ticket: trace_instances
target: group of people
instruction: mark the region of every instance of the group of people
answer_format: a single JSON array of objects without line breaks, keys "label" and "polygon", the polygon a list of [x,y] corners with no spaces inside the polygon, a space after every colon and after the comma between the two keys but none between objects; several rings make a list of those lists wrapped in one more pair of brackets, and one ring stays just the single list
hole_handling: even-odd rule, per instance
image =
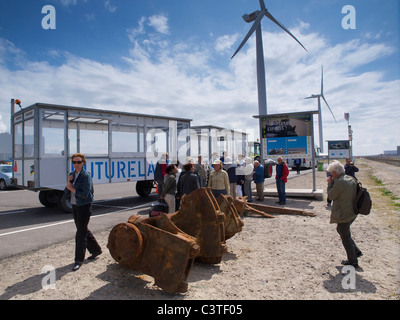
[{"label": "group of people", "polygon": [[[181,197],[185,194],[189,194],[194,190],[201,187],[210,187],[214,196],[217,197],[221,194],[235,196],[247,196],[247,201],[252,203],[253,199],[251,184],[253,180],[256,186],[257,196],[256,201],[264,201],[264,166],[257,160],[253,161],[250,157],[239,156],[237,161],[233,161],[230,157],[225,155],[220,158],[213,159],[210,168],[205,167],[202,161],[202,156],[199,154],[197,163],[194,163],[193,158],[187,158],[187,163],[180,168],[179,161],[173,161],[175,164],[169,164],[168,154],[166,152],[157,163],[155,170],[155,179],[158,185],[158,191],[159,199],[165,201],[168,205],[168,212],[171,213],[179,209],[180,201]],[[285,186],[289,172],[287,165],[283,161],[282,157],[278,157],[276,167],[276,182],[279,198],[278,204],[282,205],[286,204],[286,197]]]},{"label": "group of people", "polygon": [[[175,212],[179,205],[182,196],[204,186],[209,186],[216,198],[219,194],[240,195],[242,191],[248,197],[248,201],[252,202],[251,181],[255,181],[258,200],[263,201],[264,169],[262,164],[248,157],[234,166],[229,158],[225,158],[225,164],[219,159],[215,159],[212,164],[213,169],[208,174],[202,164],[200,155],[196,165],[190,158],[181,170],[177,164],[168,164],[168,157],[166,153],[156,166],[155,179],[159,183],[158,187],[159,197],[167,202],[169,207],[169,212]],[[355,198],[357,182],[353,173],[360,171],[348,158],[344,167],[339,161],[332,162],[326,170],[330,173],[327,178],[328,186],[328,197],[333,203],[330,220],[331,223],[337,223],[337,229],[347,254],[347,260],[343,260],[341,264],[358,267],[358,258],[363,255],[351,236],[350,227],[357,217],[354,208],[353,202]],[[86,250],[92,255],[87,259],[94,259],[102,253],[102,249],[88,228],[94,197],[93,183],[89,173],[83,169],[86,162],[84,154],[78,153],[72,156],[74,171],[70,173],[64,193],[72,203],[74,221],[76,226],[75,247],[75,260],[73,271],[78,270],[84,262]],[[276,167],[276,181],[279,197],[279,204],[286,204],[285,185],[289,172],[287,166],[279,156]]]}]

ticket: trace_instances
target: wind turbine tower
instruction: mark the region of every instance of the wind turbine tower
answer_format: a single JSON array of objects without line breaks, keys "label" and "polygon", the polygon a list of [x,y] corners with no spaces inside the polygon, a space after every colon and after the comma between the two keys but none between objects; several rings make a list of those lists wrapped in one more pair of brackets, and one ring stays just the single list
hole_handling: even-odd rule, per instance
[{"label": "wind turbine tower", "polygon": [[231,59],[233,59],[240,50],[255,31],[256,31],[257,62],[257,76],[258,98],[258,112],[259,116],[263,116],[267,115],[267,97],[265,79],[265,74],[264,57],[262,37],[261,26],[261,20],[266,17],[276,24],[286,32],[294,39],[307,51],[307,50],[295,36],[272,16],[269,12],[265,6],[264,0],[259,0],[261,10],[257,10],[252,13],[243,15],[243,20],[249,23],[255,21],[246,36],[241,43],[233,55]]},{"label": "wind turbine tower", "polygon": [[[232,60],[235,56],[241,49],[254,32],[256,30],[256,47],[257,69],[258,104],[259,111],[260,131],[260,141],[262,137],[262,116],[267,116],[267,106],[266,89],[265,70],[263,48],[261,24],[261,21],[265,16],[277,25],[287,33],[294,39],[307,51],[307,50],[295,36],[285,27],[273,17],[267,9],[265,5],[264,0],[259,0],[261,10],[257,10],[250,14],[246,14],[242,16],[245,22],[249,23],[254,21],[253,25],[231,58]],[[261,143],[261,155],[263,158],[263,143]]]},{"label": "wind turbine tower", "polygon": [[321,66],[321,90],[320,94],[314,95],[314,94],[304,99],[308,99],[317,98],[318,100],[318,113],[319,133],[319,142],[320,152],[323,153],[323,145],[324,147],[323,140],[323,134],[322,121],[321,102],[321,98],[323,99],[325,103],[332,115],[335,121],[336,122],[337,122],[335,117],[324,96],[323,91],[323,66]]}]

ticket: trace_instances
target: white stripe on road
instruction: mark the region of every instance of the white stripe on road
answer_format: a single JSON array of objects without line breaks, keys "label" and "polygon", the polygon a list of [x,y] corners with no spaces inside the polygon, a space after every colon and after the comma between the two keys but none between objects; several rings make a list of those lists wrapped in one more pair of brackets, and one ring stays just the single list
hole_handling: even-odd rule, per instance
[{"label": "white stripe on road", "polygon": [[[24,232],[29,231],[46,228],[60,225],[73,222],[75,221],[72,219],[56,223],[49,224],[30,228],[14,231],[1,234],[0,233],[0,237],[15,234]],[[148,203],[134,207],[121,209],[121,210],[111,212],[99,215],[92,216],[91,219],[93,219],[99,217],[107,216],[108,215],[126,211],[138,209],[150,206],[151,204],[152,203]]]},{"label": "white stripe on road", "polygon": [[19,210],[21,211],[16,211],[4,212],[0,213],[0,217],[1,215],[5,215],[14,214],[27,212],[24,210]]}]

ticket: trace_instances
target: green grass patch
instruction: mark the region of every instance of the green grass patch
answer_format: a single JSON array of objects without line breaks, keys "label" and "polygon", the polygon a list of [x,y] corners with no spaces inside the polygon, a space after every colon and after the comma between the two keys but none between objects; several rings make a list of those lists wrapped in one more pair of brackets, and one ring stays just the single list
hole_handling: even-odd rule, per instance
[{"label": "green grass patch", "polygon": [[380,186],[384,186],[383,181],[378,178],[374,176],[371,176],[371,178],[375,183],[376,185]]},{"label": "green grass patch", "polygon": [[395,201],[400,199],[400,198],[394,195],[393,194],[391,191],[384,188],[385,184],[380,179],[376,177],[371,175],[371,179],[375,182],[375,184],[381,187],[380,190],[383,196],[389,197],[391,201],[391,205],[396,208],[400,208],[400,203]]}]

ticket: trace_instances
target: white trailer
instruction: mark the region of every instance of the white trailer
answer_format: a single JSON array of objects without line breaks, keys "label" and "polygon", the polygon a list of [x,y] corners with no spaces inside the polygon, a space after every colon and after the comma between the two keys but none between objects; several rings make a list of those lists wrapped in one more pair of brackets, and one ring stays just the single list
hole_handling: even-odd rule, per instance
[{"label": "white trailer", "polygon": [[264,169],[264,177],[269,179],[272,175],[274,162],[269,159],[264,161],[264,164],[260,156],[260,142],[252,142],[248,141],[249,133],[243,131],[224,128],[211,125],[206,126],[195,126],[191,127],[191,152],[197,152],[201,154],[205,163],[211,163],[215,158],[219,158],[225,155],[234,160],[239,160],[243,157],[247,157],[248,156],[263,163]]},{"label": "white trailer", "polygon": [[242,131],[229,129],[211,125],[204,126],[192,126],[190,129],[190,154],[201,154],[204,162],[209,163],[216,158],[220,158],[225,154],[233,159],[237,160],[242,156],[247,156],[248,152],[248,134]]},{"label": "white trailer", "polygon": [[11,99],[11,118],[13,169],[13,176],[12,181],[15,186],[39,192],[39,199],[42,204],[48,207],[60,206],[64,211],[71,211],[70,203],[65,203],[61,200],[69,172],[73,170],[71,156],[77,152],[83,153],[87,160],[86,169],[91,175],[94,184],[129,182],[136,181],[136,191],[141,196],[147,196],[152,191],[156,163],[161,157],[162,153],[167,152],[170,160],[179,159],[182,163],[188,154],[188,138],[191,119],[186,119],[84,108],[38,103],[15,111],[15,101]]}]

